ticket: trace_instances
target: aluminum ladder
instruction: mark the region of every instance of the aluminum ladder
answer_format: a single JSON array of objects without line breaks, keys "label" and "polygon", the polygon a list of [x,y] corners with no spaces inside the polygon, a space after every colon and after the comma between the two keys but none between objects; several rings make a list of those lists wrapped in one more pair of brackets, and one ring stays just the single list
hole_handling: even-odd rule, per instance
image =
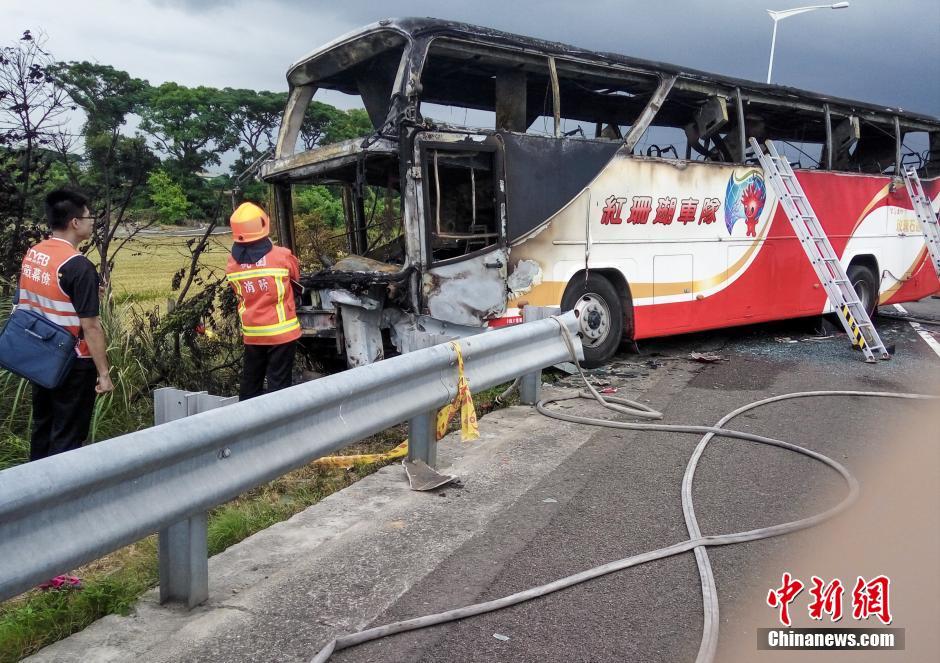
[{"label": "aluminum ladder", "polygon": [[864,354],[867,362],[874,363],[877,358],[890,359],[890,355],[886,349],[852,285],[814,211],[786,158],[779,155],[772,141],[766,140],[766,154],[754,138],[750,138],[750,144],[788,217],[829,298],[854,346],[859,347]]},{"label": "aluminum ladder", "polygon": [[938,214],[934,210],[930,200],[924,191],[916,169],[912,166],[906,166],[904,170],[904,181],[913,206],[913,210],[920,224],[933,265],[938,277],[940,277],[940,223],[938,223]]}]

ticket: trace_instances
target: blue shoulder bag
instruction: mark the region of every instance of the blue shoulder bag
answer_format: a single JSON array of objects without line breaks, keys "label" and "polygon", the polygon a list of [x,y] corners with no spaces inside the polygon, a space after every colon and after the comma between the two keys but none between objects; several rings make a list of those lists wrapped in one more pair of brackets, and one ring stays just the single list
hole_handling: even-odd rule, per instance
[{"label": "blue shoulder bag", "polygon": [[52,389],[60,385],[69,371],[76,357],[76,338],[66,329],[31,310],[17,308],[12,313],[0,334],[0,366],[45,388]]}]

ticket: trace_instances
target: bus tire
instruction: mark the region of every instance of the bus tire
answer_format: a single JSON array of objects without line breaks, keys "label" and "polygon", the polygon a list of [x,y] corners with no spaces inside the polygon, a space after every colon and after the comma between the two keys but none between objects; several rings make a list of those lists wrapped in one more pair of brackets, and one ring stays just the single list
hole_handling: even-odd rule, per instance
[{"label": "bus tire", "polygon": [[847,276],[855,291],[863,307],[871,319],[877,310],[878,300],[878,280],[876,274],[869,266],[862,264],[852,264],[848,267]]},{"label": "bus tire", "polygon": [[587,368],[594,368],[604,364],[614,355],[619,345],[623,334],[624,316],[621,300],[611,282],[602,276],[595,274],[589,274],[586,280],[579,274],[569,283],[562,298],[561,307],[562,311],[576,310],[579,321],[579,334],[581,338],[585,357],[581,364]]}]

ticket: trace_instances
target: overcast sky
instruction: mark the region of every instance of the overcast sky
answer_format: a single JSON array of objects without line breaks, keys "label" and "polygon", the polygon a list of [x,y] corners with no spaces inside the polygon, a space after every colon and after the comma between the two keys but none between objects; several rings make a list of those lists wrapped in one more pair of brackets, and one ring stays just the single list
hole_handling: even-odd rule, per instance
[{"label": "overcast sky", "polygon": [[[389,16],[431,16],[469,22],[597,50],[606,50],[757,80],[765,78],[773,23],[764,11],[814,4],[798,0],[482,0],[454,2],[419,0],[149,0],[0,0],[0,43],[9,44],[26,28],[48,34],[47,46],[58,59],[95,61],[122,69],[156,84],[170,79],[185,84],[284,90],[286,67],[306,53],[345,32]],[[850,9],[818,11],[785,19],[779,25],[773,81],[839,96],[892,105],[937,116],[940,111],[940,0],[852,0]]]}]

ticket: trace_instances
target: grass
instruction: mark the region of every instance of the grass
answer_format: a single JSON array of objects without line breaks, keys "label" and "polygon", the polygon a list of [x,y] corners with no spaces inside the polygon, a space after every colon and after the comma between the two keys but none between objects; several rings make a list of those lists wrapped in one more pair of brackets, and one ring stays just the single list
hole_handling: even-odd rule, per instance
[{"label": "grass", "polygon": [[[138,357],[141,340],[129,323],[131,303],[137,310],[165,304],[173,274],[188,263],[187,238],[148,238],[132,240],[118,255],[111,282],[117,305],[113,310],[102,309],[116,389],[111,395],[97,399],[92,425],[91,440],[105,439],[152,425],[152,399],[148,391],[141,393],[141,384],[146,385],[150,368]],[[0,663],[15,661],[80,630],[106,614],[126,614],[141,594],[158,583],[156,537],[151,536],[73,572],[83,578],[83,590],[33,591],[0,605]],[[211,556],[259,531],[284,520],[393,461],[387,460],[369,464],[354,464],[349,467],[326,467],[310,464],[214,509],[209,516],[208,547]],[[0,373],[0,470],[26,461],[28,457],[28,433],[31,414],[30,390],[26,382],[7,373]],[[392,449],[408,436],[406,426],[398,425],[347,447],[335,455],[383,453]],[[211,268],[223,268],[229,248],[227,237],[215,238],[204,262]],[[479,417],[500,406],[494,400],[505,389],[505,385],[473,394]],[[9,307],[0,301],[0,323],[7,317]],[[460,426],[455,419],[451,431]]]},{"label": "grass", "polygon": [[[158,583],[156,536],[151,536],[74,571],[84,581],[82,590],[36,590],[0,605],[0,663],[11,663],[84,628],[106,614],[127,614],[140,595]],[[381,462],[347,468],[326,468],[310,465],[290,473],[213,510],[209,516],[208,539],[209,554],[214,555],[257,532],[286,519],[387,464]]]},{"label": "grass", "polygon": [[[127,614],[139,596],[158,583],[156,537],[152,536],[102,558],[74,572],[83,579],[83,590],[66,590],[34,591],[0,605],[0,663],[11,663],[84,628],[106,614]],[[213,555],[276,523],[286,519],[394,461],[389,460],[366,464],[356,464],[345,468],[323,467],[311,464],[290,473],[214,509],[209,515],[208,538],[209,555]],[[407,428],[400,424],[354,444],[336,453],[342,455],[386,452],[398,445],[407,435]],[[508,385],[502,385],[474,394],[478,416],[518,401],[516,395],[500,405],[494,400]],[[454,421],[451,430],[458,428],[460,423]]]},{"label": "grass", "polygon": [[[180,269],[189,265],[190,254],[186,244],[195,238],[189,237],[160,237],[138,236],[128,242],[118,253],[111,279],[112,292],[117,304],[136,304],[145,310],[158,305],[165,309],[167,298],[173,296],[171,285],[175,273]],[[231,238],[228,234],[211,237],[209,246],[202,257],[202,266],[223,271],[231,245]]]}]

